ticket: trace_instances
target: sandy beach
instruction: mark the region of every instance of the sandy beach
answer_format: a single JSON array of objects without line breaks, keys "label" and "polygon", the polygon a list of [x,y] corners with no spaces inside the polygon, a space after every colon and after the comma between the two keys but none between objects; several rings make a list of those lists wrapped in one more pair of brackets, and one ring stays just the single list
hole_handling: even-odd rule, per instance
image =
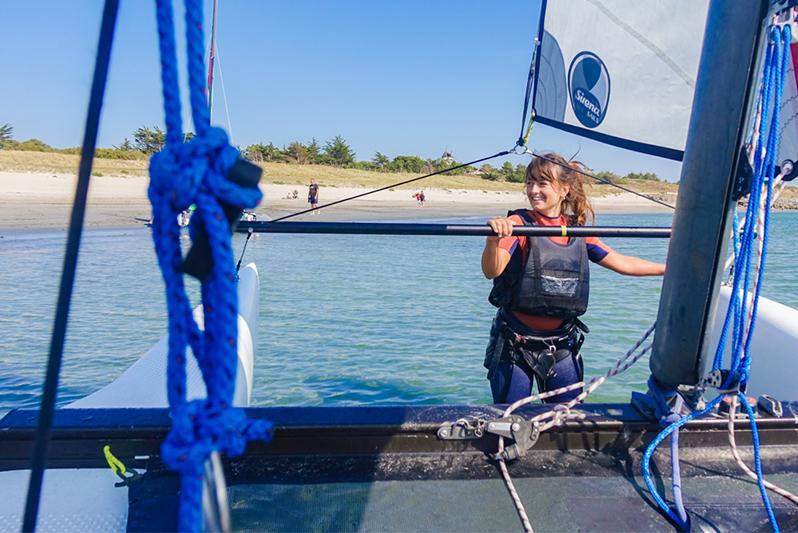
[{"label": "sandy beach", "polygon": [[[524,206],[526,202],[519,184],[519,192],[425,188],[426,204],[420,208],[412,195],[413,189],[387,190],[321,210],[318,215],[302,215],[296,220],[331,221],[388,220],[500,215],[508,210]],[[71,174],[0,171],[0,231],[16,231],[34,229],[65,229],[68,225],[77,177]],[[146,195],[148,178],[140,176],[92,176],[85,223],[87,228],[113,228],[139,225],[150,216],[150,205]],[[307,209],[307,184],[271,184],[267,182],[262,185],[264,199],[256,214],[274,218]],[[668,209],[628,193],[591,199],[597,213],[669,212]],[[326,187],[322,184],[320,192],[320,205],[363,193],[369,189],[353,187]],[[296,189],[297,199],[289,198]]]}]

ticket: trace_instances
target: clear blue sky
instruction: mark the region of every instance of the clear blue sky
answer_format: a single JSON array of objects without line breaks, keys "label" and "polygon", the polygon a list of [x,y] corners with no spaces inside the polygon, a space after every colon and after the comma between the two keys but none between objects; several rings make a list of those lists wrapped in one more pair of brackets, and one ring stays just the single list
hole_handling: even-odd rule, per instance
[{"label": "clear blue sky", "polygon": [[[218,70],[214,90],[214,121],[230,129],[235,143],[242,146],[258,142],[324,141],[338,135],[345,137],[362,161],[380,151],[392,157],[403,153],[437,158],[447,148],[462,162],[511,147],[518,134],[523,95],[540,0],[507,0],[500,2],[407,0],[391,2],[361,0],[280,2],[259,0],[220,0],[217,40],[229,110],[228,123]],[[99,0],[5,0],[0,8],[0,32],[6,44],[0,58],[0,123],[12,123],[15,139],[39,138],[56,147],[78,146],[81,142],[103,2]],[[163,125],[154,0],[122,0],[100,133],[99,146],[117,145],[139,126]],[[632,171],[652,171],[669,180],[678,179],[680,164],[613,148],[536,124],[530,144],[536,150],[555,150],[569,156],[581,148],[578,158],[596,170],[610,170],[622,174]],[[206,29],[209,35],[211,0],[206,0]],[[182,2],[175,12],[182,18]]]}]

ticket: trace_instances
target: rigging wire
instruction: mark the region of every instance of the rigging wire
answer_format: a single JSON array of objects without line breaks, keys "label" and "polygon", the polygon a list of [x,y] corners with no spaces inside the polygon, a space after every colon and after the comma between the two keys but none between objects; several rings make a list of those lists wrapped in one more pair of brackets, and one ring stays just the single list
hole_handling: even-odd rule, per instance
[{"label": "rigging wire", "polygon": [[209,120],[212,114],[213,81],[214,63],[217,50],[216,49],[216,29],[218,6],[218,0],[213,0],[212,23],[211,37],[209,46],[208,59],[207,92],[208,100]]},{"label": "rigging wire", "polygon": [[606,178],[603,178],[589,172],[563,164],[545,156],[526,149],[525,153],[527,154],[568,169],[591,178],[597,181],[620,189],[643,198],[672,209],[675,209],[675,206],[660,200],[654,197],[649,196],[618,184]]},{"label": "rigging wire", "polygon": [[58,299],[40,408],[22,529],[26,532],[35,530],[41,494],[42,480],[50,439],[70,306],[74,283],[92,167],[109,64],[119,5],[119,0],[106,0],[104,6],[83,142],[76,190],[71,214]]},{"label": "rigging wire", "polygon": [[227,129],[231,144],[235,146],[234,135],[232,129],[232,123],[227,99],[226,90],[221,62],[221,56],[218,44],[216,44],[216,59],[218,66],[218,70],[222,92],[222,96],[227,122]]},{"label": "rigging wire", "polygon": [[248,229],[248,233],[239,259],[236,266],[236,275],[240,270],[241,264],[243,260],[246,251],[247,245],[253,233],[253,229],[251,227]]},{"label": "rigging wire", "polygon": [[512,153],[512,150],[505,150],[492,155],[475,160],[452,167],[433,172],[422,176],[395,183],[376,189],[345,198],[316,207],[307,209],[277,218],[271,221],[271,223],[278,222],[317,210],[321,209],[359,198],[389,189],[417,181],[437,175],[443,174],[473,165]]}]

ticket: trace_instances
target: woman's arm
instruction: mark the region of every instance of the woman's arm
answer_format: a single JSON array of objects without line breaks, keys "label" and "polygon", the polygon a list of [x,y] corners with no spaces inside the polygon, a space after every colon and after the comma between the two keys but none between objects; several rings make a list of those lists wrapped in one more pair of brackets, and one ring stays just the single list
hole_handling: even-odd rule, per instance
[{"label": "woman's arm", "polygon": [[510,253],[506,250],[499,247],[499,240],[504,237],[508,237],[512,235],[512,230],[514,223],[510,218],[498,217],[487,222],[497,235],[488,237],[486,239],[485,247],[483,251],[481,264],[483,273],[488,279],[493,279],[499,276],[503,272],[510,260]]},{"label": "woman's arm", "polygon": [[482,256],[482,271],[486,278],[493,279],[499,276],[504,270],[509,262],[511,257],[508,251],[498,246],[499,237],[487,237]]},{"label": "woman's arm", "polygon": [[597,264],[621,274],[635,276],[647,276],[664,275],[666,266],[665,264],[653,262],[633,256],[626,256],[615,251],[611,251]]}]

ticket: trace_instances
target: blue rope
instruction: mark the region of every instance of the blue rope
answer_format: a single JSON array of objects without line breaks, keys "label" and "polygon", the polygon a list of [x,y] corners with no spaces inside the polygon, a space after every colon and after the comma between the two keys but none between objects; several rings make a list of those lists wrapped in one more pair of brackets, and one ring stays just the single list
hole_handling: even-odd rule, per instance
[{"label": "blue rope", "polygon": [[722,394],[712,401],[701,411],[695,411],[673,422],[660,432],[649,445],[644,453],[643,460],[643,477],[647,487],[652,497],[660,508],[680,529],[684,530],[688,529],[689,522],[683,521],[680,516],[675,513],[659,494],[651,477],[650,466],[651,457],[660,443],[672,433],[677,430],[688,422],[705,414],[713,409],[723,398]]},{"label": "blue rope", "polygon": [[[789,48],[791,40],[791,28],[787,24],[784,28],[783,40],[784,44],[783,49],[779,49],[781,55],[778,59],[776,79],[776,94],[774,102],[773,118],[771,122],[767,152],[768,158],[768,163],[765,167],[765,179],[767,184],[766,205],[763,224],[761,263],[763,267],[766,259],[773,186],[781,130],[780,119],[781,104],[785,74],[788,68]],[[746,377],[750,364],[750,355],[748,351],[755,327],[764,268],[760,268],[758,272],[756,286],[753,303],[751,324],[744,345],[744,360]],[[776,33],[777,45],[780,34]],[[747,382],[747,376],[743,383]]]},{"label": "blue rope", "polygon": [[[202,527],[202,493],[203,465],[214,450],[233,456],[243,454],[248,440],[269,440],[271,425],[266,421],[249,421],[242,410],[232,407],[237,363],[237,289],[230,231],[221,203],[253,209],[263,196],[257,188],[241,188],[225,178],[239,156],[222,129],[210,127],[205,92],[201,0],[186,0],[186,18],[190,100],[196,135],[189,143],[183,144],[173,15],[171,0],[157,0],[157,11],[166,129],[166,147],[151,158],[148,194],[153,206],[153,240],[165,284],[169,326],[167,370],[167,387],[173,425],[161,448],[164,463],[181,474],[180,531],[199,531]],[[185,291],[177,214],[192,204],[198,205],[189,227],[193,239],[200,223],[207,231],[214,268],[201,286],[205,331],[200,331],[193,318],[190,303]],[[191,347],[205,381],[207,398],[188,402],[186,395],[186,346]]]},{"label": "blue rope", "polygon": [[[791,35],[789,24],[782,28],[772,28],[770,32],[758,103],[762,110],[754,156],[754,174],[742,234],[738,238],[736,213],[735,212],[733,245],[735,254],[734,271],[731,298],[713,361],[713,370],[721,370],[730,324],[733,324],[729,374],[721,389],[727,389],[737,383],[739,387],[738,395],[750,419],[757,483],[771,526],[777,533],[779,529],[765,486],[761,468],[759,436],[753,410],[748,403],[745,393],[751,362],[749,348],[755,326],[767,247],[773,184],[780,133],[779,126],[780,108],[783,91],[784,76],[787,70]],[[714,409],[724,397],[725,393],[712,400],[703,410],[692,413],[674,422],[664,429],[648,446],[643,456],[643,477],[652,496],[664,513],[680,527],[687,526],[682,516],[678,516],[657,493],[650,474],[650,461],[658,445],[669,435],[688,422]],[[756,239],[756,227],[762,188],[767,184],[766,207],[763,224],[762,253],[752,302],[751,321],[747,334],[744,327],[747,311],[752,256]],[[678,510],[680,501],[676,497],[676,477],[679,469],[674,468],[674,496]],[[768,121],[770,107],[774,110],[772,118]],[[767,138],[765,157],[761,157],[765,143]]]},{"label": "blue rope", "polygon": [[[748,205],[745,215],[739,255],[736,260],[732,288],[732,296],[727,314],[734,318],[729,376],[723,388],[729,388],[732,382],[738,380],[737,372],[739,364],[740,343],[744,329],[743,325],[746,315],[748,301],[747,294],[749,282],[751,250],[755,235],[756,213],[758,208],[765,160],[760,157],[766,135],[767,117],[770,110],[773,80],[776,73],[774,68],[776,51],[775,34],[771,32],[763,73],[762,102],[762,115],[759,127],[759,134],[754,153],[754,171]],[[722,360],[727,335],[724,327],[716,352],[716,360]],[[713,370],[719,369],[723,363],[713,366]]]},{"label": "blue rope", "polygon": [[[633,392],[633,402],[646,412],[650,411],[663,427],[668,427],[680,421],[680,412],[684,402],[683,398],[674,390],[663,388],[651,375],[648,381],[649,391],[645,394]],[[644,461],[644,478],[652,494],[659,505],[680,530],[687,532],[690,528],[690,521],[683,504],[679,460],[678,435],[678,426],[671,430],[671,451],[672,489],[675,511],[657,494],[652,482],[647,475],[649,465]],[[672,409],[668,403],[668,399],[675,397],[675,402]],[[660,434],[658,443],[662,441],[667,435]]]}]

